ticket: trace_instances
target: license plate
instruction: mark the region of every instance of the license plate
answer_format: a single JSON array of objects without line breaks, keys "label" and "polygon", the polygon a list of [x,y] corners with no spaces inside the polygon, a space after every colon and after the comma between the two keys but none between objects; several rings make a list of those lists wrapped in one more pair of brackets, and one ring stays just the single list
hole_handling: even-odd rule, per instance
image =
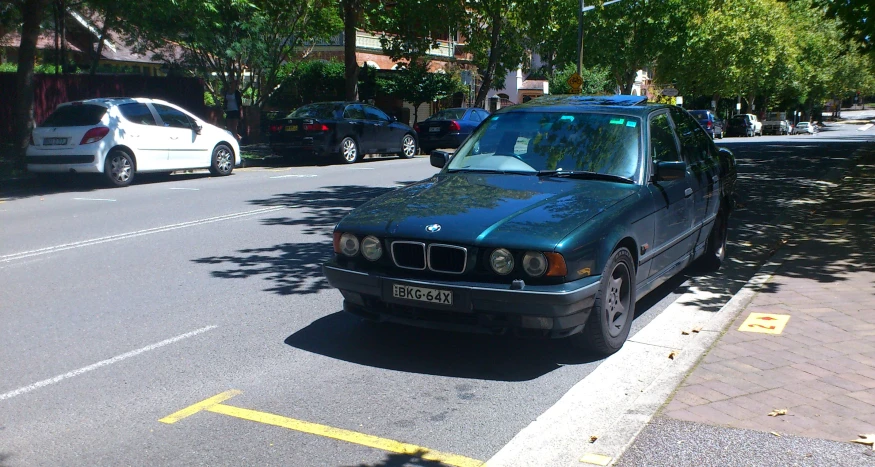
[{"label": "license plate", "polygon": [[398,298],[435,303],[446,305],[452,305],[452,292],[434,289],[408,286],[405,285],[393,284],[393,297]]},{"label": "license plate", "polygon": [[440,127],[431,127],[430,129],[429,127],[429,132],[438,132],[440,131]]},{"label": "license plate", "polygon": [[296,125],[285,126],[285,131],[289,132],[293,132],[298,130],[298,126]]},{"label": "license plate", "polygon": [[66,145],[68,141],[68,138],[44,138],[43,141],[43,145]]}]

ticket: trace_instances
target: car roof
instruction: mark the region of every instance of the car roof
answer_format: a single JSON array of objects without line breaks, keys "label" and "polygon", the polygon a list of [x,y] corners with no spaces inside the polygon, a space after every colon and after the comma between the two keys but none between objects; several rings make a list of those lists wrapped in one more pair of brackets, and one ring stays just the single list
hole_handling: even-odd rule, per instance
[{"label": "car roof", "polygon": [[130,98],[132,97],[102,97],[100,98],[95,98],[73,101],[61,104],[62,105],[76,105],[85,104],[102,106],[107,108],[129,103],[141,103],[152,102],[156,103],[167,104],[165,101],[157,99],[138,97]]},{"label": "car roof", "polygon": [[530,100],[526,103],[515,105],[501,109],[497,113],[524,111],[566,111],[570,112],[611,110],[634,115],[645,115],[656,110],[671,107],[665,104],[648,103],[646,96],[623,95],[595,96],[565,95],[547,95]]}]

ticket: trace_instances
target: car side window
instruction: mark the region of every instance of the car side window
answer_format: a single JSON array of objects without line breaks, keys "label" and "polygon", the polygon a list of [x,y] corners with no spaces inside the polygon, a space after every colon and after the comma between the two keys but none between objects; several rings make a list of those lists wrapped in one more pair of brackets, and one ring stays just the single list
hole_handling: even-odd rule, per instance
[{"label": "car side window", "polygon": [[388,116],[383,112],[375,107],[369,106],[361,106],[364,108],[365,116],[366,120],[388,121],[390,120]]},{"label": "car side window", "polygon": [[652,118],[650,122],[650,140],[651,156],[654,163],[660,162],[681,161],[678,151],[674,132],[666,114],[661,114]]},{"label": "car side window", "polygon": [[671,108],[670,111],[677,128],[677,133],[681,143],[683,155],[689,164],[695,165],[709,162],[710,138],[701,127],[698,122],[684,111],[678,108]]},{"label": "car side window", "polygon": [[481,121],[484,120],[489,117],[490,114],[487,112],[483,110],[479,110],[479,109],[475,111],[481,116]]},{"label": "car side window", "polygon": [[468,115],[469,115],[469,120],[473,122],[478,122],[482,121],[483,117],[480,114],[480,113],[475,110],[471,110]]},{"label": "car side window", "polygon": [[160,118],[166,127],[191,129],[193,127],[193,123],[190,117],[184,113],[174,108],[160,104],[153,104]]},{"label": "car side window", "polygon": [[125,119],[133,123],[144,125],[155,125],[157,124],[152,113],[146,104],[142,103],[131,103],[127,104],[123,104],[118,106],[119,111]]},{"label": "car side window", "polygon": [[343,116],[346,119],[361,120],[365,119],[365,115],[361,105],[349,105],[345,108]]}]

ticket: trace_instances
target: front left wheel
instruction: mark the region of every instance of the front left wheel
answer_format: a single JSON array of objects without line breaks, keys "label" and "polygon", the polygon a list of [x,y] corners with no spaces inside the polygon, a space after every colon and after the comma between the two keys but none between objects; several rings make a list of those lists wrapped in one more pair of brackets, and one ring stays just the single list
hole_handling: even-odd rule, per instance
[{"label": "front left wheel", "polygon": [[408,159],[412,158],[416,155],[417,149],[416,141],[414,137],[410,134],[406,134],[402,139],[402,151],[397,155],[401,158]]},{"label": "front left wheel", "polygon": [[582,333],[572,336],[576,345],[584,347],[602,356],[608,356],[618,351],[624,344],[629,334],[634,316],[636,299],[634,277],[634,261],[628,249],[620,247],[613,253],[603,271],[599,289],[595,297],[595,301]]},{"label": "front left wheel", "polygon": [[134,178],[135,171],[133,158],[127,153],[119,149],[113,149],[106,157],[104,167],[104,174],[111,187],[122,187],[130,185]]},{"label": "front left wheel", "polygon": [[232,173],[234,166],[234,154],[232,149],[226,144],[219,144],[214,148],[211,161],[210,171],[213,176],[226,176]]}]

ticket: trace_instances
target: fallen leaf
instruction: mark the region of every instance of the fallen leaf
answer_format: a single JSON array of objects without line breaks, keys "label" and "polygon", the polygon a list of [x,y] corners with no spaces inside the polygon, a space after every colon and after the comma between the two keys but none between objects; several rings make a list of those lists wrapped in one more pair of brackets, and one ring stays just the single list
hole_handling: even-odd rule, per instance
[{"label": "fallen leaf", "polygon": [[672,351],[668,356],[668,358],[673,360],[678,354],[678,351]]},{"label": "fallen leaf", "polygon": [[776,409],[771,412],[767,415],[773,417],[786,415],[787,413],[787,409]]},{"label": "fallen leaf", "polygon": [[683,330],[681,332],[682,335],[689,335],[690,333],[689,331]]},{"label": "fallen leaf", "polygon": [[692,332],[697,333],[699,333],[702,329],[702,327],[700,326],[692,329]]},{"label": "fallen leaf", "polygon": [[591,436],[590,435],[589,441],[590,439],[590,443],[594,443],[598,438],[598,436],[593,436],[595,435]]},{"label": "fallen leaf", "polygon": [[875,451],[875,434],[860,434],[858,439],[853,440],[850,442],[866,445],[872,446],[873,451]]},{"label": "fallen leaf", "polygon": [[769,432],[773,435],[777,437],[781,437],[781,434],[777,432],[773,432],[775,431],[771,432]]}]

